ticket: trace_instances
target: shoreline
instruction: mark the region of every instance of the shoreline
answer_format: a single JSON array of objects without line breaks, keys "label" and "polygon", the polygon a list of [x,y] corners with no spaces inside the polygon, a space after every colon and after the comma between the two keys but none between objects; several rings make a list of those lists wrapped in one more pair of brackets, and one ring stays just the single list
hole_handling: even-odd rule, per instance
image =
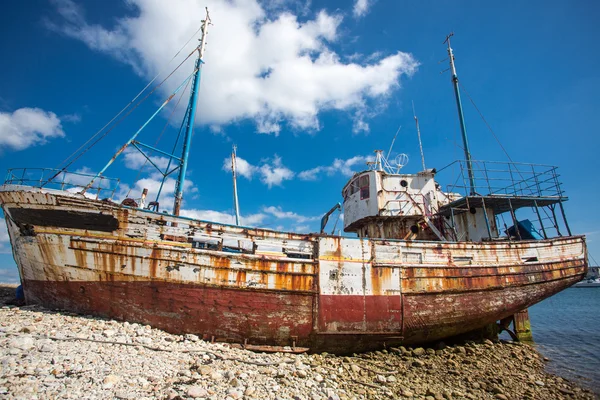
[{"label": "shoreline", "polygon": [[371,399],[408,398],[432,400],[451,399],[560,399],[564,398],[595,399],[595,394],[571,381],[546,372],[544,358],[530,345],[501,341],[468,342],[463,345],[450,347],[438,342],[435,348],[397,348],[345,357],[326,354],[273,354],[257,353],[203,341],[194,335],[174,335],[146,326],[45,309],[39,306],[14,307],[6,304],[12,297],[13,286],[0,284],[0,397],[12,399],[50,398],[185,399],[195,398],[208,399]]}]

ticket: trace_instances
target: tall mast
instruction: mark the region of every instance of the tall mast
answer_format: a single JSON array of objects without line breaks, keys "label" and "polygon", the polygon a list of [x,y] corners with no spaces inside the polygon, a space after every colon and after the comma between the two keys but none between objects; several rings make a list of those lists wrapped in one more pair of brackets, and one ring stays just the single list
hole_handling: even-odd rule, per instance
[{"label": "tall mast", "polygon": [[174,215],[179,215],[182,201],[184,184],[187,168],[192,135],[195,118],[200,78],[201,65],[204,63],[203,58],[208,30],[211,21],[209,15],[208,9],[206,7],[206,16],[202,23],[202,35],[199,46],[197,47],[198,53],[198,57],[195,64],[195,69],[187,112],[187,121],[185,135],[183,143],[183,152],[179,170],[178,178],[176,183],[175,194],[175,198],[173,212]]},{"label": "tall mast", "polygon": [[472,164],[465,124],[461,101],[456,70],[454,63],[454,57],[449,38],[453,36],[453,32],[446,37],[445,43],[447,43],[447,48],[452,76],[452,80],[455,94],[460,124],[467,167],[470,187],[470,195],[476,194]]},{"label": "tall mast", "polygon": [[237,189],[236,174],[236,147],[234,144],[233,146],[231,158],[232,164],[233,189],[233,195],[235,214],[236,221],[236,225],[240,224],[239,220],[240,220],[239,210],[238,197]]},{"label": "tall mast", "polygon": [[416,115],[414,104],[413,100],[412,104],[414,120],[415,120],[417,133],[418,134],[418,138],[420,150],[422,162],[423,171],[427,170],[426,169],[423,150],[422,145],[420,130],[418,119]]}]

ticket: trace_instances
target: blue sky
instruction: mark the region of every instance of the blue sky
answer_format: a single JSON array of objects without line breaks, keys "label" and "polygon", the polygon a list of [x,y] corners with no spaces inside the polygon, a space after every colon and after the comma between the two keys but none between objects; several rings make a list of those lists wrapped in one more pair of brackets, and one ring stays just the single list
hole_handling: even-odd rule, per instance
[{"label": "blue sky", "polygon": [[[402,126],[393,153],[404,152],[411,158],[404,171],[417,172],[421,165],[411,106],[413,100],[420,120],[427,166],[439,168],[462,156],[454,98],[447,66],[444,38],[451,30],[459,78],[514,161],[557,165],[569,199],[565,206],[573,232],[587,235],[592,256],[600,260],[600,219],[593,200],[600,196],[598,176],[600,85],[600,56],[596,53],[600,4],[592,1],[513,1],[492,3],[471,1],[297,1],[293,0],[185,1],[157,2],[146,0],[87,2],[56,1],[7,2],[0,17],[0,50],[4,56],[0,68],[0,170],[16,167],[56,167],[118,112],[171,58],[199,26],[204,6],[209,6],[213,22],[206,51],[184,208],[188,215],[222,221],[232,220],[231,178],[222,167],[234,143],[238,146],[240,207],[244,223],[282,229],[309,232],[318,230],[320,216],[342,198],[340,192],[352,171],[360,170],[374,149],[388,149],[397,128]],[[72,167],[76,170],[98,171],[191,70],[189,61],[137,110]],[[463,92],[466,121],[473,159],[508,160]],[[142,166],[134,153],[127,154],[105,173],[121,179],[122,191],[138,198],[140,189],[157,185],[152,170],[143,167],[138,182],[134,182]],[[2,220],[0,221],[0,281],[18,279]],[[142,141],[154,145],[172,109],[167,109],[139,136]],[[176,123],[170,123],[158,146],[166,150],[173,144]],[[171,208],[172,194],[161,199],[161,206]],[[196,39],[181,53],[187,55]]]}]

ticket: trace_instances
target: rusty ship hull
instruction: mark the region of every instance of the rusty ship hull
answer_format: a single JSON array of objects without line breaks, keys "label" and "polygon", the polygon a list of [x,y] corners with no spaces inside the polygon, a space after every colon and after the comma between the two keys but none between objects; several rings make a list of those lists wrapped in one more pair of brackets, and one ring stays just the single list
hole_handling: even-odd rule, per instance
[{"label": "rusty ship hull", "polygon": [[81,195],[63,191],[11,185],[0,186],[0,198],[27,302],[87,314],[146,324],[177,334],[194,333],[208,340],[218,340],[254,346],[298,347],[338,353],[362,352],[392,345],[431,342],[473,330],[512,315],[578,282],[587,272],[585,237],[573,236],[534,241],[452,242],[389,240],[298,234],[220,224],[167,215],[86,198]]}]

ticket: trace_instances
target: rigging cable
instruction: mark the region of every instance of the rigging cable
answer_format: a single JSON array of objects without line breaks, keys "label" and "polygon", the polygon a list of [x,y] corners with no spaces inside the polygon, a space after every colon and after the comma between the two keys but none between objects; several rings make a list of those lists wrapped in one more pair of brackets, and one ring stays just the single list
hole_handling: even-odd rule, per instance
[{"label": "rigging cable", "polygon": [[459,84],[461,88],[465,93],[483,121],[505,154],[509,160],[509,161],[514,163],[514,162],[506,150],[493,130],[481,112],[468,92],[462,84],[463,83],[459,83]]},{"label": "rigging cable", "polygon": [[95,137],[99,134],[115,120],[120,115],[135,102],[135,100],[141,96],[143,92],[145,92],[160,75],[166,72],[168,66],[181,52],[198,33],[202,28],[200,27],[194,33],[179,50],[152,79],[146,85],[137,95],[106,124],[83,144],[74,152],[68,157],[59,164],[60,165],[67,162],[71,157],[82,149],[86,145]]},{"label": "rigging cable", "polygon": [[[155,142],[153,147],[157,147],[158,143],[159,143],[166,129],[170,122],[172,117],[180,103],[181,99],[186,92],[190,81],[189,79],[184,89],[180,95],[178,100],[168,118],[159,136]],[[137,182],[141,175],[144,168],[148,162],[148,158],[146,158],[135,179],[134,182]],[[131,186],[125,197],[128,198],[133,188]]]},{"label": "rigging cable", "polygon": [[[141,100],[122,117],[114,124],[101,136],[89,146],[82,152],[74,158],[68,163],[64,167],[45,182],[41,187],[42,187],[51,181],[57,176],[62,173],[71,165],[80,158],[88,151],[93,147],[101,140],[109,134],[115,127],[127,117],[142,103],[151,95],[185,63],[195,52],[196,50],[195,48],[167,77],[156,86]],[[98,131],[94,136],[87,141],[84,145],[90,142],[90,141],[102,131]],[[71,158],[79,149],[71,155],[67,159]]]},{"label": "rigging cable", "polygon": [[[177,52],[165,65],[146,85],[140,92],[107,123],[76,150],[58,165],[55,169],[59,166],[66,163],[79,152],[89,143],[113,122],[139,98],[152,84],[155,80],[167,70],[167,68],[179,55],[202,28],[201,25],[189,38],[186,42]],[[42,187],[68,168],[75,161],[79,158],[93,146],[93,144],[74,160],[69,163],[57,173],[45,182]],[[184,60],[184,61],[188,59],[193,52]],[[180,64],[175,70],[179,69]],[[102,137],[106,136],[106,133],[102,136]],[[129,112],[126,116],[130,114]],[[121,119],[117,124],[122,120]],[[116,126],[116,124],[112,127]]]}]

